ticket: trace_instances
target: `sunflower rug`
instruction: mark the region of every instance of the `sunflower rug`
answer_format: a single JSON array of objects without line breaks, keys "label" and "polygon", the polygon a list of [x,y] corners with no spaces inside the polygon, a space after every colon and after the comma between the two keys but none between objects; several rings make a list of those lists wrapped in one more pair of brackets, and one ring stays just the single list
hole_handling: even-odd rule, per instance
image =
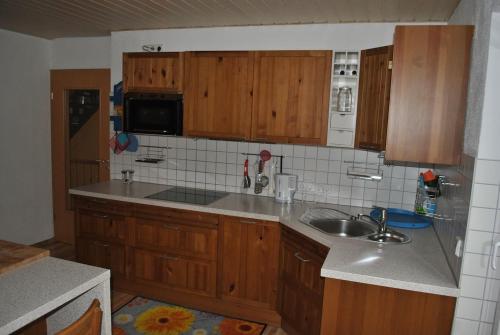
[{"label": "sunflower rug", "polygon": [[143,298],[138,296],[113,314],[113,335],[228,335],[261,335],[266,325],[237,319],[233,319],[214,314],[199,311]]}]

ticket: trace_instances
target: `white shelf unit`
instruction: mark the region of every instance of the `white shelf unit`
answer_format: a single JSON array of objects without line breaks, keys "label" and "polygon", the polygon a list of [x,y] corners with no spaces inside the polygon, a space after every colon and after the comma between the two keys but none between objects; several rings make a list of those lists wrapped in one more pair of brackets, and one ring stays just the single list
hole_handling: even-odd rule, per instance
[{"label": "white shelf unit", "polygon": [[[359,73],[359,63],[360,51],[334,51],[332,63],[331,86],[327,146],[346,147],[353,148],[356,123],[357,101]],[[351,88],[352,98],[351,112],[339,112],[337,109],[337,96],[340,88],[347,87]]]}]

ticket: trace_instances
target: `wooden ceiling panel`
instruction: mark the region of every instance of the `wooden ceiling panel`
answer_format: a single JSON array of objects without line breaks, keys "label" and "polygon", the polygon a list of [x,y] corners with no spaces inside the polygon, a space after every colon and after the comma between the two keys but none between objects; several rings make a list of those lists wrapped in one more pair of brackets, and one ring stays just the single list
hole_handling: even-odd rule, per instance
[{"label": "wooden ceiling panel", "polygon": [[51,39],[60,37],[99,36],[109,35],[111,31],[174,28],[232,26],[312,23],[384,22],[406,22],[447,21],[460,0],[87,0],[83,1],[65,0],[0,0],[0,28]]}]

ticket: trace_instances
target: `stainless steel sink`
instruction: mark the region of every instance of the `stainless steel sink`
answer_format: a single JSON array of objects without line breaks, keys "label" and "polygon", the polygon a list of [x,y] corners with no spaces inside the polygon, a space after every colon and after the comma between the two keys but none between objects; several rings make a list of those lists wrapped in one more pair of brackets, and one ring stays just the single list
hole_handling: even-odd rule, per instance
[{"label": "stainless steel sink", "polygon": [[402,243],[407,243],[411,241],[411,239],[406,235],[393,230],[388,230],[387,232],[383,233],[379,233],[367,236],[370,241],[381,243],[393,243],[397,244]]},{"label": "stainless steel sink", "polygon": [[308,224],[321,231],[327,234],[343,237],[360,237],[370,235],[377,233],[377,227],[373,224],[358,220],[343,219],[331,218],[333,219],[324,218],[319,219],[314,219],[309,221]]}]

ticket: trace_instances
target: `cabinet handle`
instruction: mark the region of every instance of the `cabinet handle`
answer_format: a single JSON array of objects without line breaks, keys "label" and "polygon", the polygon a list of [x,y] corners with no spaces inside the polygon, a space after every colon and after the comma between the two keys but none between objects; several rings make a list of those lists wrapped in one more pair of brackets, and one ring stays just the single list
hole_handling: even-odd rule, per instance
[{"label": "cabinet handle", "polygon": [[293,255],[302,262],[304,263],[309,262],[310,262],[310,259],[302,258],[304,257],[300,256],[300,252],[297,252]]},{"label": "cabinet handle", "polygon": [[257,223],[256,221],[248,220],[239,220],[240,223],[247,224],[257,224]]},{"label": "cabinet handle", "polygon": [[95,214],[97,213],[93,214],[92,216],[103,219],[108,219],[109,217],[108,215],[100,214]]},{"label": "cabinet handle", "polygon": [[179,227],[174,225],[167,224],[163,224],[163,228],[167,229],[178,230],[179,230]]},{"label": "cabinet handle", "polygon": [[167,260],[177,261],[180,258],[173,256],[166,255],[163,255],[159,256],[159,258]]},{"label": "cabinet handle", "polygon": [[100,242],[94,241],[94,245],[99,246],[101,246],[105,248],[109,247],[109,244],[102,243]]}]

